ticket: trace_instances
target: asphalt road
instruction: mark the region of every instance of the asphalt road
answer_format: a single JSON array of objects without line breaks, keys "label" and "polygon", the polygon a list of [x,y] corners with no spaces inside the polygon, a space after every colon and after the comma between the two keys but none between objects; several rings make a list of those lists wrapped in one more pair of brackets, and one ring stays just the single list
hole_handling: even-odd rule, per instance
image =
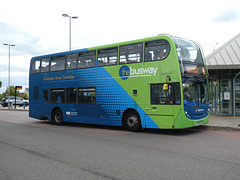
[{"label": "asphalt road", "polygon": [[0,180],[46,180],[55,179],[60,180],[83,179],[81,180],[94,179],[121,179],[125,180],[130,179],[176,179],[180,180],[197,179],[224,180],[228,179],[235,180],[240,180],[240,132],[216,131],[194,129],[182,130],[145,130],[139,133],[128,132],[117,127],[113,127],[73,124],[69,124],[62,126],[56,126],[44,121],[39,121],[28,117],[28,112],[22,111],[8,111],[0,110]]}]

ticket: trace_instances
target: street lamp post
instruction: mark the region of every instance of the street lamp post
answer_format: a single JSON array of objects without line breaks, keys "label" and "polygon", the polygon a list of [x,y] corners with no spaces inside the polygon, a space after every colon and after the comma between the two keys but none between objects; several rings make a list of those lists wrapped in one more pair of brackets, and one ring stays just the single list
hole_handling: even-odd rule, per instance
[{"label": "street lamp post", "polygon": [[63,17],[69,17],[69,49],[71,52],[71,19],[76,19],[79,17],[75,16],[70,16],[67,14],[62,14]]},{"label": "street lamp post", "polygon": [[8,44],[4,43],[3,45],[8,46],[9,48],[9,66],[8,79],[8,84],[9,88],[8,93],[9,98],[8,101],[8,109],[10,109],[10,48],[12,46],[16,46],[13,44]]}]

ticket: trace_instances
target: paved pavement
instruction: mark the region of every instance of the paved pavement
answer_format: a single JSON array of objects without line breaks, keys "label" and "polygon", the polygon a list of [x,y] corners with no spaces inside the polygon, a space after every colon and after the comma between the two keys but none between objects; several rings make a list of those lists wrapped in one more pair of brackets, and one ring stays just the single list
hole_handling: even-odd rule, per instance
[{"label": "paved pavement", "polygon": [[219,116],[212,114],[210,116],[209,122],[208,124],[201,127],[200,128],[212,129],[221,130],[227,130],[240,131],[240,116]]},{"label": "paved pavement", "polygon": [[[16,108],[15,110],[15,106],[10,107],[10,110],[25,111],[23,110],[28,111],[29,110],[29,106],[23,107],[19,107],[17,104]],[[2,107],[2,105],[0,105],[0,110],[8,110],[8,107]]]},{"label": "paved pavement", "polygon": [[43,121],[38,121],[28,117],[28,111],[12,111],[2,110],[0,113],[0,180],[47,180],[51,179],[62,180],[75,180],[79,179],[96,180],[126,180],[130,179],[134,180],[143,179],[152,180],[156,179],[199,180],[239,180],[240,174],[240,145],[239,141],[240,137],[240,131],[233,131],[201,130],[191,128],[194,130],[146,130],[140,133],[135,133],[129,132],[118,127],[94,126],[70,124],[63,126],[55,126]]},{"label": "paved pavement", "polygon": [[[209,123],[206,125],[200,126],[196,128],[204,129],[219,130],[227,130],[236,131],[240,131],[240,116],[219,116],[212,114],[210,116]],[[12,107],[14,108],[9,110],[12,110],[23,111],[27,111],[29,110],[29,106],[25,107],[26,108],[17,106],[15,110],[15,107]],[[8,110],[8,109],[9,108],[0,106],[0,110]]]}]

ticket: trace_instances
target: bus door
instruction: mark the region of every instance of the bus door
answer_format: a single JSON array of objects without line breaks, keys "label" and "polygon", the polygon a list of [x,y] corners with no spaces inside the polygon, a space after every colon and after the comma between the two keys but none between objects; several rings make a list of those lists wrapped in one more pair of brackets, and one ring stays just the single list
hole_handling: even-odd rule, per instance
[{"label": "bus door", "polygon": [[172,128],[174,124],[174,108],[176,104],[180,105],[180,88],[179,83],[159,83],[157,84],[151,84],[151,108],[149,113],[151,118],[152,118],[157,125],[161,128]]},{"label": "bus door", "polygon": [[40,92],[41,96],[41,118],[44,119],[50,118],[49,115],[50,117],[50,112],[48,111],[50,111],[49,107],[50,99],[50,95],[49,88],[45,87],[43,87]]}]

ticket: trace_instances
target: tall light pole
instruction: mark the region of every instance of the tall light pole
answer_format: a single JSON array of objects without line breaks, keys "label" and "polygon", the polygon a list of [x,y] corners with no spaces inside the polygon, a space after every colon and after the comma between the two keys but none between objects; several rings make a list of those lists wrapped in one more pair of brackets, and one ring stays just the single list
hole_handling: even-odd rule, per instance
[{"label": "tall light pole", "polygon": [[69,17],[69,49],[71,52],[71,19],[76,19],[79,17],[75,16],[70,16],[67,14],[62,14],[63,17]]},{"label": "tall light pole", "polygon": [[8,93],[9,98],[8,101],[8,109],[10,109],[10,48],[12,46],[16,46],[13,44],[8,44],[4,43],[3,45],[8,46],[9,48],[9,70],[8,74],[9,72],[8,77],[8,84],[9,88]]}]

